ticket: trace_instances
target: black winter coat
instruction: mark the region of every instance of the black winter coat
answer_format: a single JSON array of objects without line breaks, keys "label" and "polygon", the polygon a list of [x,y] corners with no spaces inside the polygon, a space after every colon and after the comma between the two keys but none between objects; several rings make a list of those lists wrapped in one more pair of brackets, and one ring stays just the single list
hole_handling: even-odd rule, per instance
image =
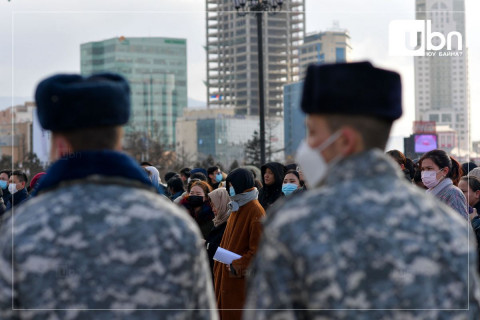
[{"label": "black winter coat", "polygon": [[9,191],[8,192],[8,188],[4,189],[2,189],[3,194],[2,195],[3,201],[5,205],[6,205],[11,198],[11,195]]},{"label": "black winter coat", "polygon": [[[6,211],[10,210],[12,207],[12,205],[17,206],[26,201],[29,199],[29,196],[26,188],[24,188],[11,195],[10,193],[10,198],[7,204],[6,205]],[[12,203],[13,201],[13,205]]]},{"label": "black winter coat", "polygon": [[206,246],[210,264],[210,266],[212,273],[212,278],[213,276],[213,270],[214,262],[213,258],[217,249],[219,246],[226,228],[227,222],[225,222],[217,227],[213,227],[208,235],[206,239],[205,246]]},{"label": "black winter coat", "polygon": [[200,210],[197,212],[195,212],[195,208],[191,206],[188,202],[188,197],[186,197],[180,201],[180,205],[184,206],[188,211],[193,219],[196,221],[200,229],[204,239],[205,239],[211,230],[213,226],[213,222],[212,221],[215,217],[211,207],[208,201],[203,203]]}]

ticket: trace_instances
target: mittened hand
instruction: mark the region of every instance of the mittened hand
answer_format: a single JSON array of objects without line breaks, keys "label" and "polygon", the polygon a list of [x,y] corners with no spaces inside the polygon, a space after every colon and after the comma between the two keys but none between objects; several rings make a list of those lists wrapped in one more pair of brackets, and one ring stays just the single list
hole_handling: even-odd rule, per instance
[{"label": "mittened hand", "polygon": [[233,276],[237,276],[237,272],[233,266],[233,264],[229,264],[231,265],[227,265],[227,268],[229,271]]}]

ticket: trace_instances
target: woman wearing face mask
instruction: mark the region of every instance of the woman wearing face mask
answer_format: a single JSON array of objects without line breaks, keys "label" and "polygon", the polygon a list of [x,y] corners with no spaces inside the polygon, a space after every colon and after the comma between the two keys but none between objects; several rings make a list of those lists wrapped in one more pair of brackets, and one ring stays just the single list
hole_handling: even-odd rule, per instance
[{"label": "woman wearing face mask", "polygon": [[289,196],[296,193],[303,191],[303,187],[301,185],[299,173],[295,170],[288,170],[284,178],[282,188],[282,192],[285,196]]},{"label": "woman wearing face mask", "polygon": [[[247,269],[251,261],[257,250],[261,234],[261,219],[265,216],[265,212],[258,200],[258,192],[254,185],[254,181],[253,174],[248,170],[241,168],[237,168],[228,175],[226,181],[227,190],[229,190],[230,200],[229,206],[231,213],[221,242],[220,247],[233,252],[242,257],[233,261],[231,265],[226,265],[219,262],[215,261],[214,266],[215,290],[218,306],[221,319],[241,319],[242,311],[246,297],[245,278]],[[235,310],[225,310],[227,309],[237,309]]]},{"label": "woman wearing face mask", "polygon": [[204,239],[206,239],[213,226],[212,218],[213,220],[214,216],[213,212],[207,196],[212,190],[210,186],[206,182],[200,181],[196,181],[191,186],[189,194],[185,198],[180,201],[180,205],[184,206],[189,212],[192,217],[197,223],[202,233]]},{"label": "woman wearing face mask", "polygon": [[421,176],[423,184],[428,188],[427,192],[438,198],[459,213],[463,218],[468,219],[468,213],[467,200],[462,192],[455,184],[460,180],[461,174],[461,168],[459,163],[454,159],[448,156],[446,152],[442,150],[433,150],[423,155],[419,162],[419,166],[421,169]]}]

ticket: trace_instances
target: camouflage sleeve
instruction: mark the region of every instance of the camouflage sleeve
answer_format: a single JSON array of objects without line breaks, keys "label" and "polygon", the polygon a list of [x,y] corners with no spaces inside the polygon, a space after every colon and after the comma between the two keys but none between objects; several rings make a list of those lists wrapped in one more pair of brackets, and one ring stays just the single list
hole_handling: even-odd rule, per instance
[{"label": "camouflage sleeve", "polygon": [[15,292],[13,289],[12,244],[11,219],[5,220],[0,229],[0,319],[19,319],[18,313],[13,310],[16,296]]},{"label": "camouflage sleeve", "polygon": [[476,248],[477,248],[477,241],[474,239],[475,235],[470,231],[469,240],[469,248],[470,246],[469,255],[469,265],[468,270],[469,274],[468,278],[469,292],[468,319],[478,319],[480,312],[480,280],[478,270],[478,256]]},{"label": "camouflage sleeve", "polygon": [[302,281],[297,277],[293,263],[296,259],[285,245],[277,241],[270,234],[265,233],[256,256],[253,261],[249,271],[247,297],[243,315],[243,319],[258,319],[262,320],[271,319],[295,319],[298,315],[294,309],[303,309],[305,308],[300,301],[302,297],[302,293],[298,286]]}]

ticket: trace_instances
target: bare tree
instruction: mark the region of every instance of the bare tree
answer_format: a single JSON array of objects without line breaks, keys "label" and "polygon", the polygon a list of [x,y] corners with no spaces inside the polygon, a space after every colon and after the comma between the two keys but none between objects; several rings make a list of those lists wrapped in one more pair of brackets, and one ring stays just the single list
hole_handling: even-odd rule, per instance
[{"label": "bare tree", "polygon": [[152,138],[147,132],[143,132],[132,127],[125,135],[124,151],[131,155],[137,162],[148,161],[160,168],[168,168],[173,166],[175,162],[175,154],[172,150],[172,147],[167,145],[162,144],[159,140]]},{"label": "bare tree", "polygon": [[276,149],[274,146],[275,142],[282,138],[277,136],[275,131],[280,124],[280,120],[271,118],[267,118],[267,121],[265,122],[266,132],[266,161],[269,162],[276,160],[275,158],[274,160],[275,155],[283,151],[285,149]]}]

